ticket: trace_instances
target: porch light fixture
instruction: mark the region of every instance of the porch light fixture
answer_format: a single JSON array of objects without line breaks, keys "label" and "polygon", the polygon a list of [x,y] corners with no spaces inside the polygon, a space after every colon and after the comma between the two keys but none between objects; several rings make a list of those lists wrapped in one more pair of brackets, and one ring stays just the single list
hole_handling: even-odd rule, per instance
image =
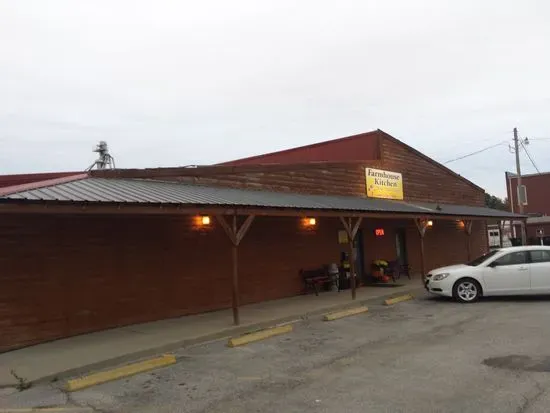
[{"label": "porch light fixture", "polygon": [[206,215],[200,217],[200,225],[205,226],[209,226],[211,224],[211,220],[210,216]]},{"label": "porch light fixture", "polygon": [[428,220],[426,224],[427,228],[432,228],[433,226],[433,222],[432,220]]},{"label": "porch light fixture", "polygon": [[304,226],[308,227],[312,227],[316,226],[317,222],[316,223],[316,218],[310,217],[308,218],[304,218],[303,222]]},{"label": "porch light fixture", "polygon": [[463,229],[465,228],[465,224],[463,220],[457,220],[457,228],[459,229]]}]

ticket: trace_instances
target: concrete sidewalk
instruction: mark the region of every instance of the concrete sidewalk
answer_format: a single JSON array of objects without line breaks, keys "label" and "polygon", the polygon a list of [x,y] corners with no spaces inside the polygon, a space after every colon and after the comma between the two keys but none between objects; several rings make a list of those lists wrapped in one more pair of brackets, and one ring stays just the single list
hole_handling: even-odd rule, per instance
[{"label": "concrete sidewalk", "polygon": [[232,313],[230,309],[112,329],[54,341],[0,354],[0,387],[13,386],[18,383],[9,371],[14,370],[17,375],[30,382],[45,381],[79,374],[112,366],[155,354],[173,350],[180,347],[240,334],[256,329],[340,309],[374,301],[379,303],[381,299],[396,295],[424,291],[418,279],[409,280],[400,280],[401,286],[392,288],[364,287],[357,290],[357,299],[353,302],[349,291],[322,293],[318,296],[306,295],[248,305],[241,307],[241,326],[232,325]]}]

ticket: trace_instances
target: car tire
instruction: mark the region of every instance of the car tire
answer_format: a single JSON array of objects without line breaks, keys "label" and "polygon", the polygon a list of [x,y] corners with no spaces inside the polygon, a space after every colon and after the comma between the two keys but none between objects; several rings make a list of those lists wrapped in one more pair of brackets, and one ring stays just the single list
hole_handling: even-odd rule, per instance
[{"label": "car tire", "polygon": [[453,298],[457,301],[463,303],[472,303],[476,301],[480,298],[482,294],[482,290],[480,284],[475,280],[471,278],[462,278],[455,282],[453,289]]}]

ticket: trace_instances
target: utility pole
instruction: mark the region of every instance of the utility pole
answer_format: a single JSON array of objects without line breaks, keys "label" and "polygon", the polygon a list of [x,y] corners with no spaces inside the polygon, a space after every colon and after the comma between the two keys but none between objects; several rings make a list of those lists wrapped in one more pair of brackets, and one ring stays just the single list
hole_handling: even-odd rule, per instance
[{"label": "utility pole", "polygon": [[[520,162],[519,151],[519,141],[517,128],[514,128],[514,145],[516,161],[517,185],[517,192],[518,210],[519,214],[524,215],[524,206],[521,198],[522,190],[522,182]],[[521,219],[521,233],[522,245],[527,245],[526,236],[525,221]]]}]

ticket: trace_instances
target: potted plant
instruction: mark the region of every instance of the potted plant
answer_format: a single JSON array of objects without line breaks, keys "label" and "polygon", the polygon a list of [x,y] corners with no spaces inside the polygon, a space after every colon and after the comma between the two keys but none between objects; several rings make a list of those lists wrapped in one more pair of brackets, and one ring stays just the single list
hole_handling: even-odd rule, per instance
[{"label": "potted plant", "polygon": [[379,260],[374,260],[372,264],[373,273],[373,277],[377,279],[382,280],[386,277],[384,273],[387,268],[389,264],[386,260],[378,259]]}]

